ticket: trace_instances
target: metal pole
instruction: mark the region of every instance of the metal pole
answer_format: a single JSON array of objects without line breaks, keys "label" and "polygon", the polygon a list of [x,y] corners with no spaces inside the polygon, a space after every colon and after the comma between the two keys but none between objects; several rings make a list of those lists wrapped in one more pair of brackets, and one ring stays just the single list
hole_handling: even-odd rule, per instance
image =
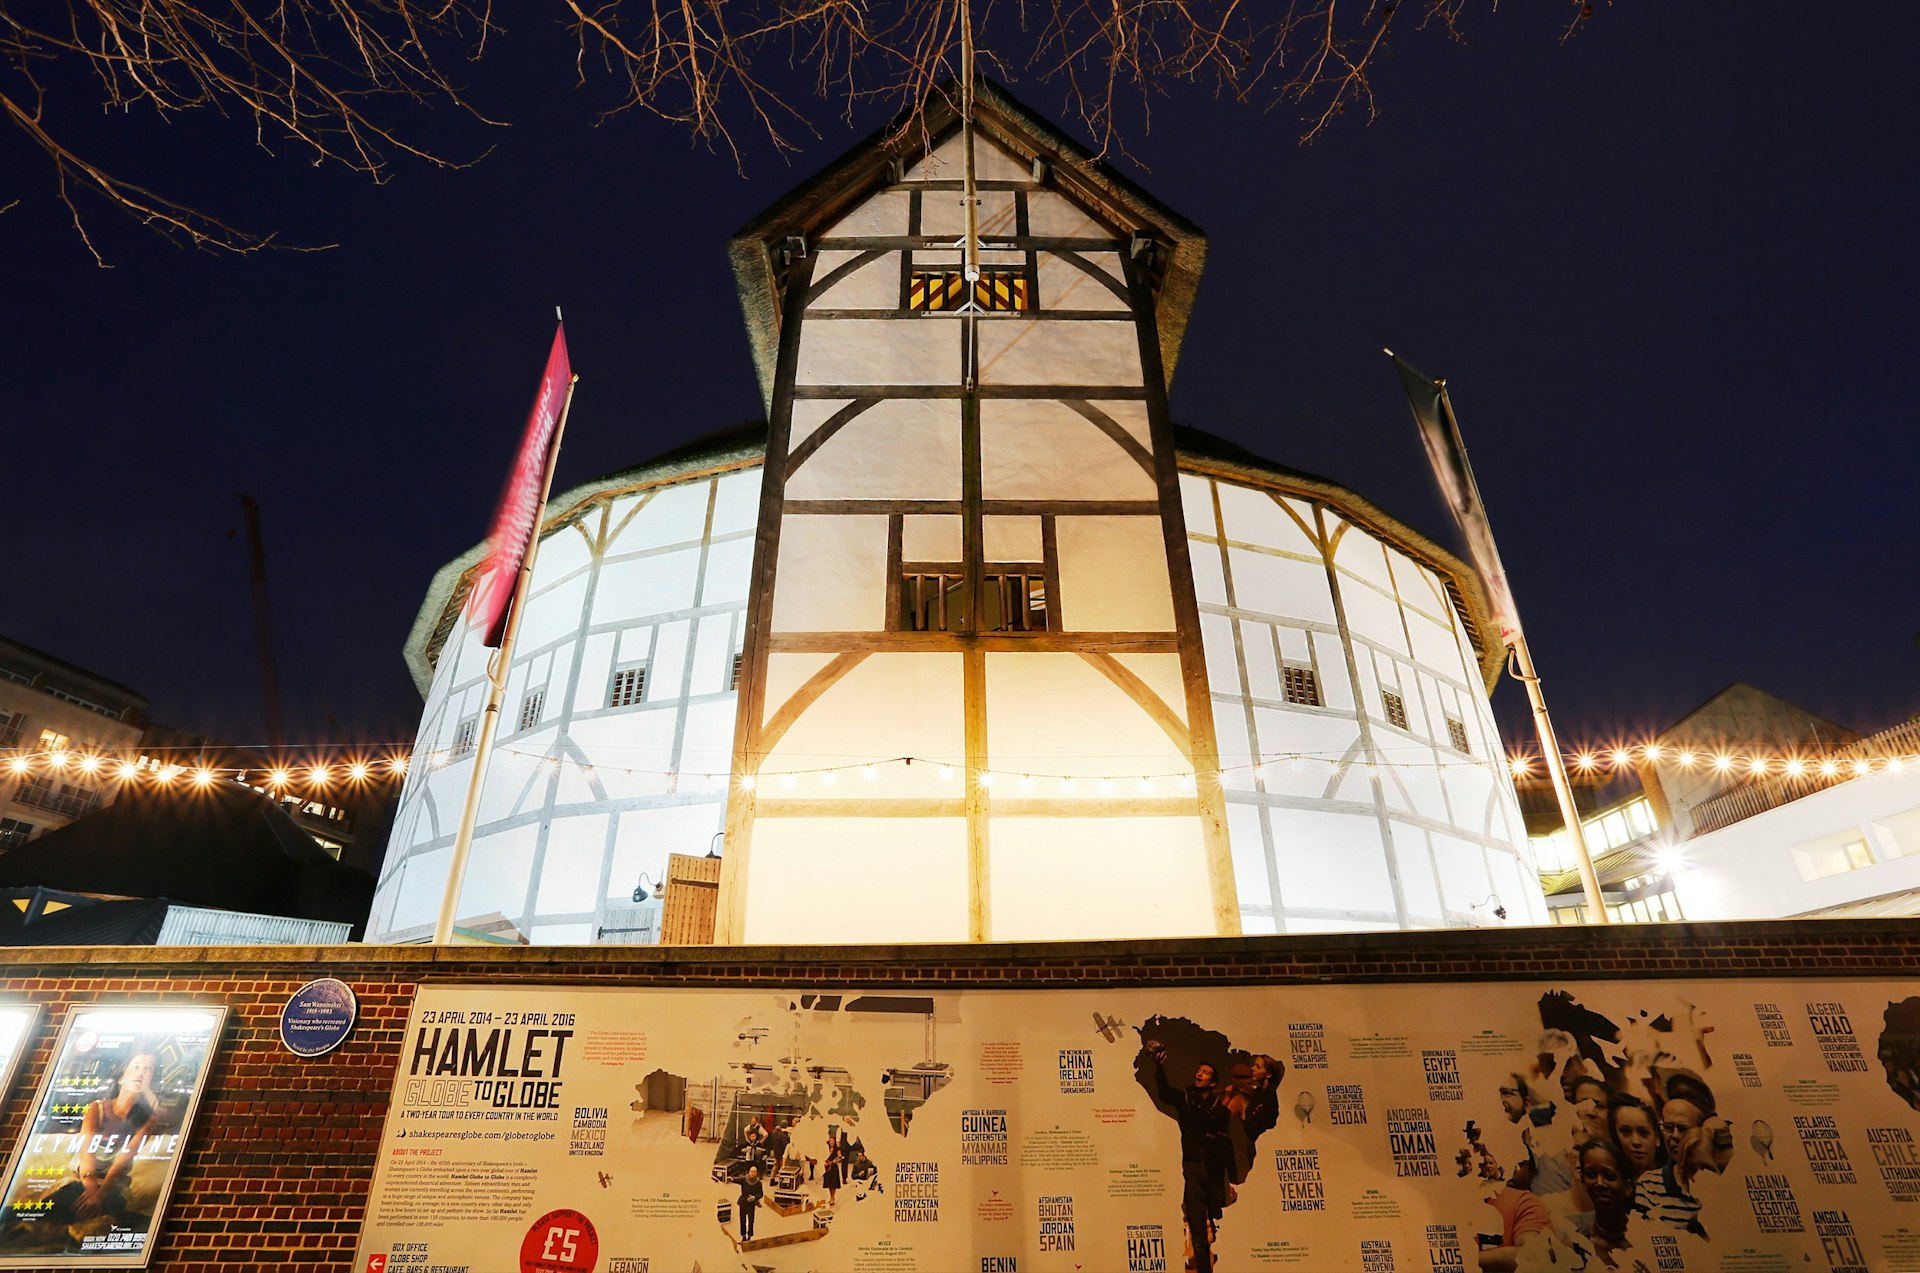
[{"label": "metal pole", "polygon": [[479,727],[473,768],[453,849],[447,882],[435,928],[433,944],[450,944],[469,858],[480,798],[495,736],[499,712],[504,695],[513,650],[537,554],[554,471],[578,376],[569,378],[567,394],[549,449],[549,457],[526,553],[518,576],[501,644],[490,659],[488,669],[489,692]]},{"label": "metal pole", "polygon": [[1516,631],[1508,636],[1507,643],[1513,662],[1513,675],[1525,685],[1543,755],[1574,852],[1591,923],[1610,923],[1595,870],[1585,840],[1571,785],[1551,722],[1540,681],[1532,662],[1525,637]]},{"label": "metal pole", "polygon": [[980,277],[978,234],[978,215],[979,199],[977,190],[973,133],[975,55],[968,0],[960,0],[959,13],[962,41],[962,66],[961,105],[964,163],[963,169],[964,183],[963,199],[966,215],[966,233],[963,248],[963,274],[968,290],[968,303],[974,302],[973,290]]}]

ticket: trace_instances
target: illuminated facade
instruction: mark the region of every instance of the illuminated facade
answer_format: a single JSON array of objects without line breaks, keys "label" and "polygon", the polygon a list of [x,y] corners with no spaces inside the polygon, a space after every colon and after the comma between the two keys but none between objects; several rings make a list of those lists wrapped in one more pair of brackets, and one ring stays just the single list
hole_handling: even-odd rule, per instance
[{"label": "illuminated facade", "polygon": [[[1545,917],[1487,696],[1475,587],[1462,564],[1350,492],[1169,424],[1165,398],[1206,247],[1200,232],[997,91],[982,90],[974,116],[981,278],[964,277],[960,121],[934,111],[929,153],[901,154],[876,141],[859,148],[743,230],[730,245],[769,413],[768,429],[715,440],[555,498],[513,664],[460,916],[500,915],[538,944],[618,941],[647,930],[634,901],[642,872],[658,881],[668,853],[723,852],[716,940],[767,943],[1103,938],[1424,927]],[[418,940],[430,927],[441,896],[484,692],[485,652],[457,616],[478,550],[441,571],[407,650],[428,703],[373,912],[369,940]]]}]

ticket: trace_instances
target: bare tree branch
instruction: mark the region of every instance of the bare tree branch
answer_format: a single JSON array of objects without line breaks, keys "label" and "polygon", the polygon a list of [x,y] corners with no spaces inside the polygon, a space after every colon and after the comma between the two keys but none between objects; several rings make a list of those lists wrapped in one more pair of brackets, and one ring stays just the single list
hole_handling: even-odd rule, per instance
[{"label": "bare tree branch", "polygon": [[[278,245],[274,235],[244,231],[87,163],[58,138],[47,113],[48,83],[82,67],[100,87],[106,107],[146,109],[165,119],[195,108],[252,118],[258,143],[269,150],[287,141],[380,182],[397,156],[453,167],[461,164],[398,131],[383,108],[447,105],[489,124],[444,67],[454,55],[477,59],[497,32],[490,0],[30,0],[0,0],[0,110],[53,161],[57,192],[92,251],[75,192],[84,191],[185,245],[240,252]],[[1181,85],[1258,108],[1298,110],[1304,145],[1350,112],[1378,115],[1373,73],[1399,31],[1461,39],[1463,19],[1499,0],[973,0],[977,59],[995,73],[1056,83],[1099,153],[1125,152],[1130,132],[1150,124],[1154,100]],[[902,128],[925,127],[920,110],[939,84],[959,73],[961,0],[561,0],[552,11],[574,37],[577,80],[605,79],[615,94],[601,119],[638,109],[676,124],[741,165],[741,143],[757,134],[783,152],[799,149],[822,109],[846,116],[876,101],[904,110]],[[1594,16],[1592,0],[1563,0],[1574,8],[1563,42]]]},{"label": "bare tree branch", "polygon": [[490,0],[143,0],[67,0],[66,5],[0,0],[0,112],[53,161],[56,189],[90,251],[100,260],[75,195],[83,191],[184,245],[243,253],[278,244],[274,235],[244,230],[102,170],[60,140],[48,116],[49,84],[58,81],[67,94],[76,71],[92,77],[107,108],[149,110],[164,120],[195,109],[252,117],[258,143],[269,150],[288,140],[308,150],[316,163],[337,162],[378,181],[385,179],[392,156],[403,155],[446,167],[460,162],[408,140],[375,111],[383,99],[418,106],[449,104],[486,123],[438,60],[437,48],[482,50],[493,27]]}]

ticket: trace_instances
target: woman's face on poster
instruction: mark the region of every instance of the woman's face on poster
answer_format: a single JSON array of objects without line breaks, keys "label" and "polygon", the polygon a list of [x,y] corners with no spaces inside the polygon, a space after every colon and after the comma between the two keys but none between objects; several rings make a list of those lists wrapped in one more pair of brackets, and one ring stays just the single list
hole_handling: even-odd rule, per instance
[{"label": "woman's face on poster", "polygon": [[157,1059],[150,1053],[139,1053],[130,1058],[123,1069],[120,1081],[120,1091],[122,1095],[150,1093]]},{"label": "woman's face on poster", "polygon": [[1614,1112],[1614,1135],[1634,1173],[1641,1174],[1651,1169],[1657,1163],[1660,1149],[1660,1138],[1649,1111],[1637,1106],[1623,1106]]},{"label": "woman's face on poster", "polygon": [[1620,1164],[1611,1151],[1603,1146],[1591,1146],[1581,1154],[1581,1180],[1597,1212],[1617,1211],[1625,1207],[1627,1198],[1625,1177]]}]

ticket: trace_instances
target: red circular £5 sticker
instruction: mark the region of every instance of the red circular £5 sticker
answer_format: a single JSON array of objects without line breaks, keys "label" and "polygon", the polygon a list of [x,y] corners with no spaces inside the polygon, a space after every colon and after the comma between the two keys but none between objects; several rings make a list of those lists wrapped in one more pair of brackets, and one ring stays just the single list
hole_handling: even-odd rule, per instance
[{"label": "red circular \u00a35 sticker", "polygon": [[580,1212],[570,1209],[560,1209],[549,1212],[534,1222],[523,1242],[520,1251],[520,1273],[591,1273],[598,1260],[598,1239],[593,1224]]}]

